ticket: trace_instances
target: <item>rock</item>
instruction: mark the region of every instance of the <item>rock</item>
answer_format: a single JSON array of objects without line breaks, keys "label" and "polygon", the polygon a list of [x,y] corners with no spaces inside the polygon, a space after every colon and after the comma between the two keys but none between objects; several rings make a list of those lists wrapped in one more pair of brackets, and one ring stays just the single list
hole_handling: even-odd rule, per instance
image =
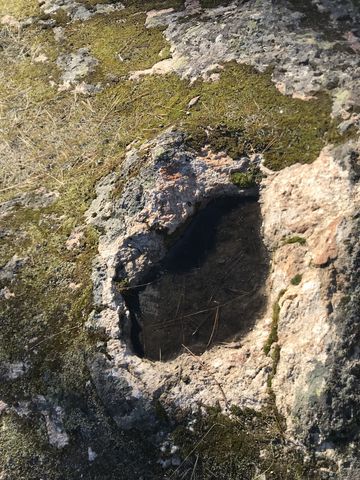
[{"label": "rock", "polygon": [[88,447],[88,458],[89,462],[93,462],[96,458],[97,456],[96,452],[93,451],[91,447]]},{"label": "rock", "polygon": [[0,22],[2,26],[3,25],[13,28],[14,28],[19,30],[21,27],[21,22],[19,21],[14,17],[10,15],[5,15],[0,18]]},{"label": "rock", "polygon": [[[93,325],[103,326],[108,336],[107,355],[111,360],[99,357],[90,368],[100,396],[111,409],[113,417],[122,428],[130,428],[142,421],[154,428],[152,400],[159,395],[166,408],[178,407],[196,409],[199,404],[232,403],[257,409],[266,403],[271,359],[263,352],[271,327],[271,313],[274,302],[279,302],[278,342],[280,357],[272,384],[278,409],[286,418],[290,435],[322,448],[333,435],[334,425],[325,420],[330,413],[322,399],[330,388],[334,396],[332,406],[343,393],[333,386],[330,351],[339,343],[339,332],[350,320],[336,321],[342,311],[340,299],[350,287],[349,278],[355,273],[351,255],[346,253],[347,245],[354,245],[356,228],[355,215],[360,202],[355,160],[359,145],[351,142],[335,149],[326,148],[312,165],[295,165],[264,178],[260,193],[264,238],[270,250],[274,250],[273,267],[268,283],[268,306],[265,313],[235,348],[220,346],[205,352],[199,361],[186,354],[165,363],[142,360],[136,356],[127,340],[130,318],[121,295],[114,286],[113,279],[127,279],[131,282],[140,282],[144,272],[164,255],[165,247],[160,232],[173,232],[193,214],[193,205],[217,195],[239,194],[229,182],[229,173],[233,167],[252,164],[249,159],[234,162],[228,157],[203,151],[200,156],[188,148],[184,134],[170,130],[137,150],[130,149],[120,175],[112,174],[97,185],[98,195],[87,213],[88,221],[103,228],[104,234],[100,239],[99,254],[93,274],[95,299],[104,311],[93,319]],[[111,199],[111,191],[121,179],[125,180],[120,199]],[[306,239],[306,244],[284,243],[282,239],[300,235]],[[132,180],[129,174],[139,161],[142,166],[137,177]],[[339,347],[344,368],[350,367],[346,352]],[[182,382],[176,372],[180,364],[183,378],[188,377],[192,381]],[[315,438],[311,433],[315,424],[321,433]],[[301,283],[292,284],[292,278],[299,274]],[[322,421],[318,417],[317,408],[322,408]],[[354,397],[351,401],[360,404],[360,397]],[[340,421],[338,432],[344,427]]]},{"label": "rock", "polygon": [[[357,57],[343,49],[336,48],[338,42],[343,43],[341,35],[328,41],[320,36],[317,31],[309,27],[299,29],[303,16],[297,12],[292,13],[282,2],[276,2],[270,10],[268,0],[253,2],[232,2],[229,6],[206,10],[193,18],[188,18],[188,12],[163,11],[150,13],[147,22],[147,27],[166,26],[165,35],[171,46],[172,59],[162,60],[147,70],[135,72],[130,77],[134,79],[146,74],[164,74],[173,72],[192,81],[199,77],[210,79],[218,66],[231,61],[253,65],[258,71],[263,71],[273,64],[274,69],[272,77],[275,84],[280,85],[284,94],[310,98],[313,93],[329,88],[337,105],[334,109],[335,116],[359,104],[360,92],[360,81]],[[330,15],[337,15],[338,9],[344,12],[345,6],[334,9],[331,1],[321,0],[318,4],[325,5]],[[352,12],[347,18],[352,18],[355,25],[359,15],[348,0],[346,8]],[[353,49],[358,43],[360,39],[352,32],[346,38]],[[347,97],[340,101],[339,92],[346,89],[353,100],[351,105]],[[329,63],[331,63],[331,78],[329,78]]]},{"label": "rock", "polygon": [[16,274],[17,274],[26,263],[28,259],[26,258],[22,258],[16,255],[14,255],[7,263],[6,265],[0,268],[0,280],[1,282],[8,281],[13,282],[15,279]]},{"label": "rock", "polygon": [[8,405],[4,402],[0,400],[0,416],[8,410]]},{"label": "rock", "polygon": [[43,416],[45,420],[46,427],[49,443],[56,448],[61,449],[68,445],[69,441],[69,437],[64,429],[63,420],[64,414],[63,410],[60,406],[55,404],[48,399],[43,396],[38,396],[35,401],[37,407]]},{"label": "rock", "polygon": [[74,85],[94,71],[99,61],[90,55],[89,49],[85,48],[80,48],[74,53],[60,55],[57,61],[57,65],[62,69],[63,73],[61,77],[62,84],[60,87],[61,90],[65,90],[69,89]]},{"label": "rock", "polygon": [[[24,356],[12,351],[14,338],[3,348],[0,375],[5,390],[0,406],[4,476],[51,478],[53,461],[58,475],[88,477],[99,471],[126,478],[161,478],[162,472],[141,455],[143,438],[161,446],[160,464],[174,472],[184,463],[167,432],[186,414],[185,430],[196,436],[199,426],[192,415],[206,415],[207,406],[219,406],[228,415],[232,406],[269,412],[269,404],[277,410],[276,420],[286,420],[286,430],[263,446],[258,460],[250,466],[259,478],[278,475],[267,467],[288,444],[295,444],[299,454],[310,452],[304,463],[306,469],[315,457],[321,466],[313,478],[359,478],[359,317],[359,145],[356,135],[359,125],[359,9],[352,0],[314,0],[305,2],[258,0],[215,2],[215,8],[202,8],[211,2],[188,0],[181,2],[152,2],[157,5],[180,4],[185,8],[147,11],[149,4],[129,1],[40,0],[40,11],[22,21],[12,16],[1,17],[3,63],[21,74],[4,83],[4,112],[14,133],[1,151],[7,170],[1,214],[0,239],[6,242],[0,273],[0,300],[4,305],[5,339],[18,319],[8,315],[9,308],[19,307],[19,324],[24,328]],[[206,211],[207,203],[224,196],[251,197],[262,220],[260,240],[271,254],[271,270],[259,288],[265,307],[253,311],[252,327],[221,343],[212,342],[212,334],[201,356],[185,348],[176,358],[149,360],[136,347],[133,307],[127,299],[154,267],[161,265],[174,244],[186,237],[197,213]],[[201,81],[216,82],[228,62],[251,65],[260,72],[267,71],[281,93],[299,99],[291,105],[311,102],[324,91],[331,95],[336,140],[342,146],[326,146],[314,163],[272,171],[263,165],[268,146],[254,147],[254,154],[235,160],[205,144],[194,149],[185,130],[187,124],[209,132],[212,127],[202,123],[199,94],[191,99],[176,128],[167,128],[178,115],[169,103],[169,115],[160,113],[157,125],[129,125],[129,135],[117,135],[117,114],[126,119],[126,111],[137,106],[148,84],[167,88],[169,79],[141,79],[142,75],[171,73],[196,84],[196,92],[208,91]],[[86,222],[99,230],[99,250],[94,262],[80,226],[69,233],[68,227],[78,224],[85,203],[93,200],[85,215]],[[135,36],[112,52],[114,39],[109,37],[109,45],[91,44],[93,29],[101,25]],[[256,167],[264,176],[259,187],[241,190],[232,183],[233,174],[246,174]],[[255,223],[241,217],[234,230],[249,226],[246,246],[256,251]],[[43,297],[24,298],[35,274],[34,285],[40,285],[43,269],[47,283]],[[142,285],[146,303],[157,312],[159,290],[148,284]],[[63,197],[55,206],[60,193],[42,188],[11,196],[12,192],[38,183],[60,186]],[[223,114],[235,130],[246,128],[248,119],[235,119],[231,107]],[[87,182],[76,194],[70,173],[85,172]],[[163,271],[165,304],[178,295]],[[193,286],[193,296],[211,286],[210,275]],[[88,272],[92,267],[93,305],[88,301]],[[55,234],[44,241],[46,257],[40,267],[43,231]],[[203,461],[200,450],[192,471],[194,476]],[[6,251],[11,242],[19,244],[18,255]],[[40,127],[27,129],[27,113]],[[80,133],[78,146],[74,136],[66,137],[72,128]],[[226,262],[220,254],[216,259],[219,272]],[[146,17],[146,27],[159,29],[146,35],[142,29]],[[93,308],[82,333],[81,320]],[[102,83],[90,84],[94,72],[100,78]],[[45,166],[39,179],[32,168]],[[165,129],[153,139],[153,126]],[[75,364],[84,352],[87,365]],[[128,65],[141,69],[127,76]],[[220,317],[215,314],[212,328],[216,331]],[[170,44],[150,42],[161,40],[161,31]],[[288,114],[279,95],[280,113]],[[96,179],[96,193],[92,198],[91,183]],[[45,434],[51,447],[38,441]],[[149,59],[167,57],[152,65]],[[48,212],[31,212],[53,206]],[[236,292],[241,280],[230,286]],[[255,274],[263,270],[254,262]],[[97,113],[102,117],[97,131]],[[185,265],[185,254],[177,259]],[[27,261],[25,277],[20,274]],[[179,321],[177,313],[168,320]],[[140,146],[141,138],[151,139]],[[25,289],[16,283],[25,280]],[[124,154],[124,141],[130,142]]]},{"label": "rock", "polygon": [[196,105],[198,102],[200,98],[200,96],[197,96],[193,98],[189,101],[187,108],[190,108]]},{"label": "rock", "polygon": [[4,380],[15,380],[21,377],[29,370],[30,366],[25,362],[20,361],[18,362],[10,363],[6,363],[4,362],[0,363],[0,378]]},{"label": "rock", "polygon": [[[323,151],[316,162],[308,166],[295,165],[283,171],[274,178],[268,178],[262,191],[265,238],[271,239],[273,245],[279,243],[282,237],[301,233],[306,239],[306,246],[284,245],[276,250],[273,261],[273,272],[270,279],[271,288],[275,295],[286,289],[280,301],[280,313],[278,334],[280,349],[280,360],[272,384],[278,408],[287,418],[289,429],[319,445],[325,444],[343,429],[339,420],[337,428],[329,423],[328,415],[343,394],[335,385],[332,371],[340,360],[332,363],[332,352],[339,352],[344,369],[349,368],[352,363],[342,346],[345,337],[341,332],[351,321],[352,315],[343,311],[340,300],[349,289],[356,296],[352,283],[357,274],[355,269],[357,226],[356,215],[360,200],[358,184],[352,180],[351,152],[360,147],[350,142],[345,146],[332,150],[328,148]],[[301,284],[297,287],[289,286],[289,280],[298,273],[302,274]],[[353,393],[352,402],[360,402],[360,397]],[[335,417],[339,419],[345,415],[338,410]],[[326,395],[331,395],[332,399],[326,406]],[[348,422],[357,422],[353,415]],[[318,434],[311,435],[312,428]],[[319,408],[323,416],[320,421]],[[358,328],[352,322],[352,328]]]},{"label": "rock", "polygon": [[41,187],[33,191],[28,192],[15,196],[11,199],[0,204],[0,218],[9,215],[15,208],[20,207],[31,209],[38,209],[45,208],[53,204],[59,197],[59,193],[56,191],[49,191],[45,188]]},{"label": "rock", "polygon": [[71,233],[67,241],[66,242],[66,247],[68,250],[72,250],[77,249],[81,247],[81,243],[84,237],[84,228],[83,226],[79,226],[74,229]]},{"label": "rock", "polygon": [[124,5],[120,2],[115,1],[109,4],[105,4],[99,1],[99,4],[91,5],[84,4],[80,1],[72,0],[40,0],[40,7],[46,15],[53,15],[61,11],[65,12],[71,21],[85,21],[97,14],[108,14],[124,8]]},{"label": "rock", "polygon": [[360,128],[360,115],[356,114],[354,114],[347,120],[345,120],[339,124],[338,128],[341,133],[344,134],[347,130],[348,132],[349,128],[354,127],[358,129]]},{"label": "rock", "polygon": [[3,287],[5,288],[0,289],[0,300],[2,299],[9,300],[9,299],[14,297],[15,295],[14,293],[10,291],[8,287]]},{"label": "rock", "polygon": [[[101,314],[94,314],[88,324],[90,328],[102,328],[110,338],[107,351],[113,362],[104,364],[103,370],[97,366],[93,372],[94,383],[99,386],[101,396],[106,396],[106,403],[115,401],[109,398],[108,389],[119,399],[126,393],[128,407],[121,407],[122,403],[118,399],[115,416],[117,423],[125,429],[136,423],[152,418],[151,400],[156,391],[161,391],[166,395],[166,380],[171,374],[176,364],[153,367],[136,356],[122,338],[129,328],[128,312],[123,299],[115,283],[124,279],[138,284],[146,271],[165,255],[164,233],[171,234],[195,213],[195,205],[205,204],[211,199],[226,195],[233,196],[257,195],[253,190],[240,190],[231,182],[230,175],[231,170],[243,164],[243,160],[235,161],[223,154],[214,154],[208,149],[198,154],[188,147],[183,133],[170,129],[137,150],[131,149],[121,167],[121,175],[113,173],[98,183],[97,195],[86,215],[87,221],[101,228],[104,232],[100,239],[99,255],[94,266],[93,276],[95,301],[102,309]],[[215,381],[212,386],[213,394],[207,391],[205,395],[211,403],[218,401],[220,392]],[[114,202],[111,193],[116,184],[125,180],[121,197]],[[204,392],[201,379],[186,386],[194,395],[194,387],[200,397]],[[141,167],[137,177],[129,180],[130,173],[139,163]],[[178,394],[173,390],[170,395],[177,403],[188,402],[177,398]],[[191,403],[195,404],[198,399],[194,396]],[[125,416],[121,412],[133,411]],[[205,371],[199,375],[202,379]],[[225,371],[228,363],[224,362]],[[237,395],[234,388],[232,395]],[[251,372],[252,378],[257,377]]]}]

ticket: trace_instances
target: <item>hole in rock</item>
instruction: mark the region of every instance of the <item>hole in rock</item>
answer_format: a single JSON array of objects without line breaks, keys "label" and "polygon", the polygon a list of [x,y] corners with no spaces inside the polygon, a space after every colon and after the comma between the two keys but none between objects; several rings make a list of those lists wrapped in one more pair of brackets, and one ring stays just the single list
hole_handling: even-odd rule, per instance
[{"label": "hole in rock", "polygon": [[217,343],[239,338],[251,329],[265,305],[264,285],[268,269],[268,256],[260,234],[261,224],[260,206],[256,200],[233,197],[228,197],[213,200],[193,218],[186,230],[174,243],[163,260],[153,267],[144,280],[149,285],[130,289],[125,293],[124,298],[131,315],[131,339],[135,354],[154,360],[169,360],[183,351],[182,345],[186,345],[192,352],[199,354]]}]

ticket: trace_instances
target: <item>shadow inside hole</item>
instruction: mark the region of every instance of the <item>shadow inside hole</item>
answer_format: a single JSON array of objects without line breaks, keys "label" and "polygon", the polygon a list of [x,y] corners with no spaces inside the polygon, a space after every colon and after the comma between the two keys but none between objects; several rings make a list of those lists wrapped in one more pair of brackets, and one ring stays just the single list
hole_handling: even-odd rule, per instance
[{"label": "shadow inside hole", "polygon": [[265,305],[264,285],[269,266],[269,259],[260,234],[261,224],[261,213],[259,203],[254,199],[244,199],[236,197],[227,197],[214,200],[196,215],[185,232],[170,249],[164,259],[151,270],[142,283],[151,283],[143,287],[129,289],[125,292],[124,298],[131,315],[131,341],[136,355],[154,360],[167,360],[173,358],[183,351],[182,345],[186,345],[193,353],[200,354],[214,344],[232,339],[239,338],[251,329]]}]

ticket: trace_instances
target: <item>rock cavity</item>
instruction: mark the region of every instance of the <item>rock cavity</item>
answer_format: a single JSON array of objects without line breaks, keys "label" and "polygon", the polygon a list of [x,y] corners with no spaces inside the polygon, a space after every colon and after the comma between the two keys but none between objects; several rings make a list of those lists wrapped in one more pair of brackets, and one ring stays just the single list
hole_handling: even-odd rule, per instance
[{"label": "rock cavity", "polygon": [[164,259],[152,268],[141,287],[125,290],[124,297],[131,314],[131,334],[133,347],[137,354],[155,360],[166,360],[178,354],[186,347],[194,353],[198,354],[202,353],[213,344],[228,340],[249,330],[263,309],[265,302],[262,286],[265,282],[267,267],[267,257],[260,233],[261,221],[260,206],[255,199],[242,199],[238,197],[225,197],[213,201],[197,214],[184,233],[170,249]]}]

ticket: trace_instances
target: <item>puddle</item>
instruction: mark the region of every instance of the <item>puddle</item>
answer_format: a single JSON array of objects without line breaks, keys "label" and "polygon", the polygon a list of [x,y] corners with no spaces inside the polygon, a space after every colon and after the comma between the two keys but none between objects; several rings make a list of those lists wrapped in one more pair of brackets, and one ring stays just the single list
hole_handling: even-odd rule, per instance
[{"label": "puddle", "polygon": [[183,234],[170,249],[165,258],[151,270],[144,282],[147,286],[129,290],[124,297],[131,314],[132,325],[131,340],[136,355],[154,360],[168,360],[183,352],[183,344],[196,354],[201,353],[215,344],[239,338],[252,327],[265,306],[264,284],[268,270],[268,256],[260,235],[261,221],[260,207],[257,201],[230,197],[214,200],[196,215]]}]

